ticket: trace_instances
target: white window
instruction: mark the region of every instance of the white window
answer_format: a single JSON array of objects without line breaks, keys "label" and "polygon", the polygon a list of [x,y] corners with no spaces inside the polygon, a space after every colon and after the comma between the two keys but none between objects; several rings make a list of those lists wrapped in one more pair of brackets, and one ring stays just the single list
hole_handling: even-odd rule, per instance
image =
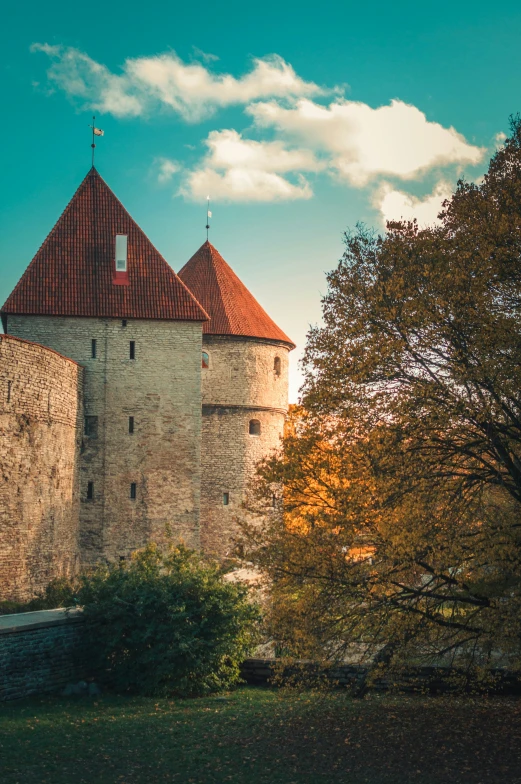
[{"label": "white window", "polygon": [[116,234],[116,238],[115,249],[116,271],[121,272],[127,272],[127,235]]}]

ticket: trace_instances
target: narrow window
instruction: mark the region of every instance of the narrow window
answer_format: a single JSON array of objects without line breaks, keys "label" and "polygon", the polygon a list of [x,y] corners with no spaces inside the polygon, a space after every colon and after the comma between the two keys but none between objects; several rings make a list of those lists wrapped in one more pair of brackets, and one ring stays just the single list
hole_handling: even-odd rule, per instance
[{"label": "narrow window", "polygon": [[7,400],[8,404],[11,400],[11,397],[12,381],[10,380],[8,381],[7,392]]},{"label": "narrow window", "polygon": [[135,341],[130,341],[130,350],[129,355],[131,360],[134,360],[135,358]]},{"label": "narrow window", "polygon": [[134,417],[132,416],[129,417],[128,426],[128,430],[129,434],[133,434],[134,432]]},{"label": "narrow window", "polygon": [[126,319],[122,319],[122,323],[121,324],[123,328],[127,326],[127,321]]},{"label": "narrow window", "polygon": [[261,433],[261,425],[259,420],[250,420],[249,425],[249,433],[250,435],[259,436]]},{"label": "narrow window", "polygon": [[202,368],[204,369],[208,369],[209,367],[209,355],[208,353],[203,351],[202,354]]},{"label": "narrow window", "polygon": [[229,492],[224,492],[223,495],[223,505],[229,505]]},{"label": "narrow window", "polygon": [[130,488],[130,498],[131,500],[135,500],[136,498],[136,491],[137,487],[136,483],[131,483]]},{"label": "narrow window", "polygon": [[94,486],[93,482],[88,482],[87,489],[87,500],[92,500],[94,496]]},{"label": "narrow window", "polygon": [[278,356],[274,358],[274,371],[276,376],[280,376],[281,372],[281,360]]},{"label": "narrow window", "polygon": [[96,358],[97,354],[97,343],[96,339],[92,339],[91,342],[91,356],[92,358]]},{"label": "narrow window", "polygon": [[116,272],[127,272],[127,235],[116,234],[115,250],[115,254]]},{"label": "narrow window", "polygon": [[88,416],[84,417],[84,434],[89,437],[96,438],[98,434],[98,416]]}]

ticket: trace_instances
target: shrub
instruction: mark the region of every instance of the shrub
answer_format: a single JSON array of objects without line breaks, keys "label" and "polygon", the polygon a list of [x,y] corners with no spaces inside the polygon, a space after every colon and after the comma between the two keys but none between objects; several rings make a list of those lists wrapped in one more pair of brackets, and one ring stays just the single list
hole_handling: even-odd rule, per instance
[{"label": "shrub", "polygon": [[240,679],[239,664],[250,653],[255,642],[259,616],[258,608],[248,600],[246,587],[225,581],[218,567],[203,560],[198,554],[183,547],[172,547],[164,554],[153,544],[131,556],[131,560],[98,568],[93,574],[81,577],[77,598],[84,610],[86,625],[86,656],[93,675],[117,690],[152,695],[191,695],[207,693],[229,687]]}]

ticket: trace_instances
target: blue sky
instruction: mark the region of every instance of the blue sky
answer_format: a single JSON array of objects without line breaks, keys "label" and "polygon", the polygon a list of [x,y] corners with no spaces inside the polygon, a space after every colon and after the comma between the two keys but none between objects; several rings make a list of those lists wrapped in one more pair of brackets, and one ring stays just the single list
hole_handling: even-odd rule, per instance
[{"label": "blue sky", "polygon": [[0,191],[0,301],[4,301],[90,166],[89,124],[93,109],[106,136],[99,140],[96,163],[100,173],[177,272],[204,240],[205,196],[211,194],[213,215],[210,239],[270,314],[300,346],[293,354],[292,400],[299,386],[298,360],[309,324],[320,319],[320,296],[325,290],[324,272],[334,267],[342,253],[342,232],[361,220],[381,230],[385,217],[417,216],[422,224],[435,220],[441,198],[449,194],[459,176],[478,178],[508,125],[508,115],[521,109],[521,8],[519,3],[439,2],[352,3],[310,2],[219,3],[111,2],[80,5],[59,1],[46,4],[32,1],[10,7],[2,34],[2,187]]}]

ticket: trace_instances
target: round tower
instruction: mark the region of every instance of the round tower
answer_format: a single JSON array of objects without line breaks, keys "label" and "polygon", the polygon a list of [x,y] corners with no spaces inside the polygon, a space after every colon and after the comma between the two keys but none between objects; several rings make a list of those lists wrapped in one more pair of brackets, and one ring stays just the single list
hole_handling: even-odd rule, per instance
[{"label": "round tower", "polygon": [[237,531],[237,515],[245,498],[246,489],[258,462],[279,446],[288,406],[288,354],[295,346],[266,313],[215,248],[207,241],[181,270],[179,276],[211,318],[203,325],[202,392],[201,494],[200,519],[201,545],[205,552],[222,558],[230,551]]}]

